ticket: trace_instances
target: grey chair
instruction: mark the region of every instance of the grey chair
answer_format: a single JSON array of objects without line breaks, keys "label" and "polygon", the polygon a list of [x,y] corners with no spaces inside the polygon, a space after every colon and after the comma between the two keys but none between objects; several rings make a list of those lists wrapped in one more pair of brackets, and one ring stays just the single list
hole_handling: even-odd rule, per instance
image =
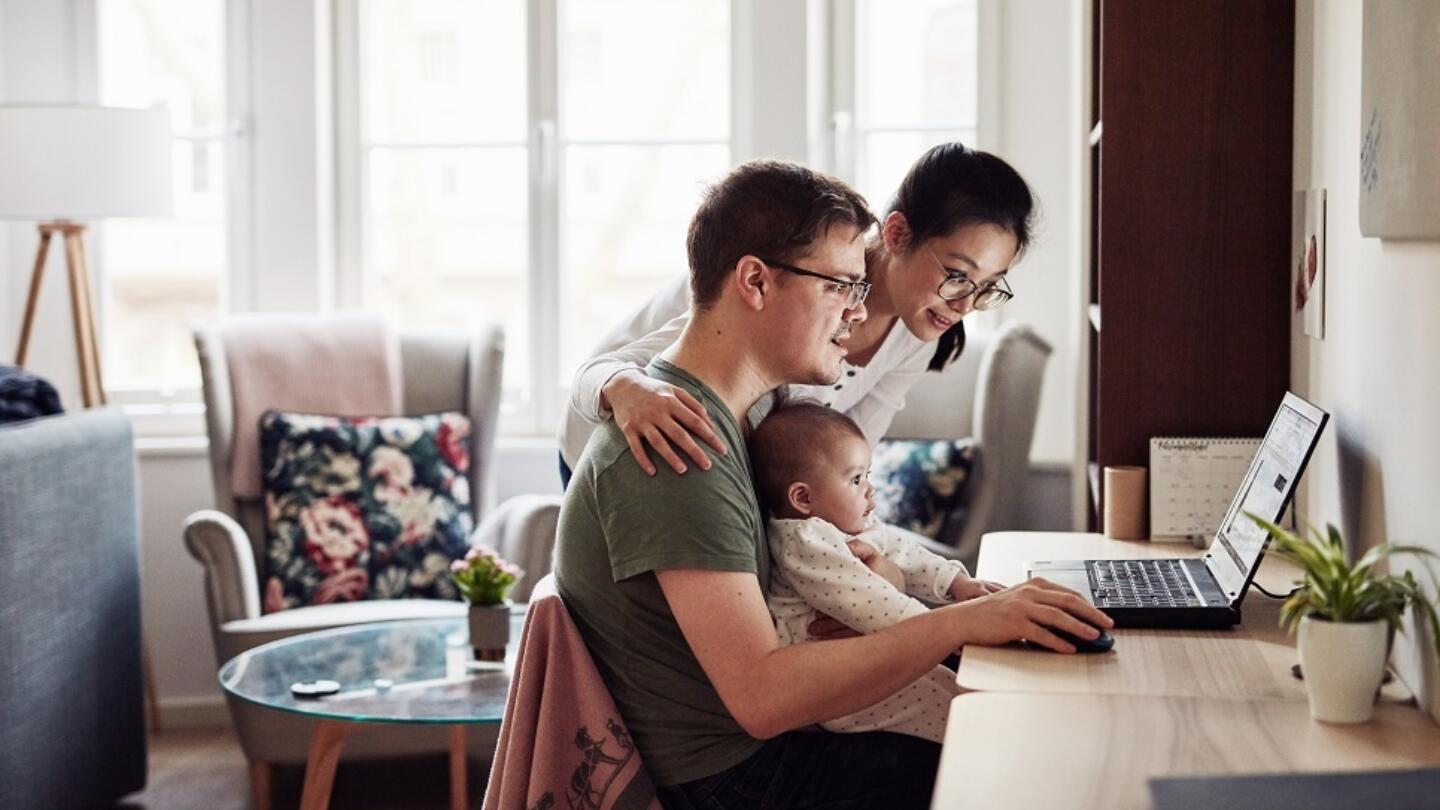
[{"label": "grey chair", "polygon": [[[211,463],[217,509],[199,511],[188,518],[183,532],[188,551],[204,566],[206,595],[217,666],[242,652],[269,641],[318,630],[361,623],[415,618],[462,617],[467,613],[464,603],[436,600],[378,600],[310,606],[268,614],[261,614],[261,566],[265,557],[265,523],[263,499],[237,499],[232,492],[230,468],[234,426],[230,377],[218,327],[195,330],[202,376]],[[472,422],[470,483],[476,524],[483,518],[493,498],[493,450],[501,390],[503,334],[498,327],[489,327],[476,334],[401,335],[399,339],[404,413],[411,415],[453,410],[466,413]],[[255,806],[267,807],[271,763],[305,763],[312,721],[228,698],[231,716],[250,767]],[[445,730],[416,726],[360,726],[346,739],[346,760],[448,751]],[[494,732],[468,735],[472,752],[488,756],[494,744]]]},{"label": "grey chair", "polygon": [[124,795],[143,789],[146,781],[146,742],[143,707],[136,465],[129,421],[117,408],[105,408],[43,418],[0,427],[0,712],[5,728],[0,737],[0,807],[39,809],[113,806]]},{"label": "grey chair", "polygon": [[956,519],[947,525],[938,541],[925,543],[931,550],[965,562],[973,570],[982,534],[989,531],[1019,528],[1023,519],[1030,454],[1045,367],[1053,348],[1027,325],[1013,321],[994,331],[971,330],[962,356],[941,374],[927,373],[911,389],[904,409],[897,414],[886,438],[911,439],[940,439],[973,437],[978,449],[978,460],[966,484]]}]

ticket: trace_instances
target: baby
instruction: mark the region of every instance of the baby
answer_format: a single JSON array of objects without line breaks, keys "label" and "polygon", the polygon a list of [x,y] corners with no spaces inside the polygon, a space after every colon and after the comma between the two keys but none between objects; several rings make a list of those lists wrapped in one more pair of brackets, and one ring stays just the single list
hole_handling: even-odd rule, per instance
[{"label": "baby", "polygon": [[[819,403],[801,401],[779,404],[761,423],[750,438],[750,453],[759,493],[770,517],[767,528],[769,548],[774,562],[767,599],[782,645],[814,640],[806,628],[819,611],[862,633],[872,633],[929,609],[920,599],[935,603],[960,601],[1000,590],[999,584],[972,579],[961,563],[935,555],[875,518],[874,488],[868,483],[871,449],[861,430],[848,417]],[[952,670],[941,665],[883,701],[861,711],[821,724],[825,729],[838,732],[893,731],[942,742],[949,705],[960,692]],[[865,565],[857,554],[869,557],[873,549],[903,573],[903,590]]]}]

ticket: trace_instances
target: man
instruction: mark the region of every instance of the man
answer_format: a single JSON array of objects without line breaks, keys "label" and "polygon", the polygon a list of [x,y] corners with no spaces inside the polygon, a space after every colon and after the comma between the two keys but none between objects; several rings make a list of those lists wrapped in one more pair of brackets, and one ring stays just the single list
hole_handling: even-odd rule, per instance
[{"label": "man", "polygon": [[687,241],[694,315],[677,343],[654,361],[646,373],[683,389],[705,406],[726,448],[706,475],[678,475],[662,464],[653,478],[642,471],[613,421],[595,431],[575,472],[560,516],[555,571],[557,583],[668,807],[928,806],[940,747],[929,741],[890,733],[838,734],[795,730],[866,708],[914,681],[966,643],[998,644],[1021,638],[1068,650],[1046,627],[1093,639],[1110,621],[1074,593],[1039,580],[961,604],[945,606],[871,635],[781,647],[764,597],[770,568],[763,517],[755,499],[742,426],[748,411],[765,394],[785,383],[829,384],[837,381],[851,324],[864,319],[864,233],[874,220],[859,195],[839,181],[790,163],[754,162],[741,166],[708,191],[691,224]]}]

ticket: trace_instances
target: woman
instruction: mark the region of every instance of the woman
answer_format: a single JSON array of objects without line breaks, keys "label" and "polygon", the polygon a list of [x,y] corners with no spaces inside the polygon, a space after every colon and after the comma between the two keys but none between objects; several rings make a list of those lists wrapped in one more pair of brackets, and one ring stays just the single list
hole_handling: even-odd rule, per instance
[{"label": "woman", "polygon": [[[872,446],[882,438],[914,382],[927,370],[939,371],[959,356],[965,341],[962,318],[974,309],[995,309],[1013,297],[1005,276],[1030,242],[1034,204],[1029,186],[1011,166],[998,157],[954,142],[936,146],[920,157],[902,181],[879,230],[866,252],[867,279],[873,287],[865,301],[866,319],[853,327],[840,379],[832,386],[793,386],[790,393],[819,400],[845,413],[860,426]],[[683,277],[671,283],[602,341],[600,353],[581,366],[572,385],[568,414],[560,432],[561,476],[566,486],[593,428],[613,415],[640,466],[651,476],[657,472],[644,447],[648,445],[678,473],[687,471],[686,457],[703,470],[711,464],[696,439],[724,452],[703,407],[686,392],[644,375],[643,366],[677,339],[688,320],[688,292]]]}]

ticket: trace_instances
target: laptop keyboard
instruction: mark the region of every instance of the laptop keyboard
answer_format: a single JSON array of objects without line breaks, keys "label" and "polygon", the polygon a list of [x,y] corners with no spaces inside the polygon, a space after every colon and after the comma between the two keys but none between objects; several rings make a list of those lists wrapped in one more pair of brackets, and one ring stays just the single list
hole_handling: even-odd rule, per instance
[{"label": "laptop keyboard", "polygon": [[1182,561],[1174,559],[1153,560],[1089,560],[1090,583],[1097,607],[1185,607],[1202,605],[1184,572]]}]

